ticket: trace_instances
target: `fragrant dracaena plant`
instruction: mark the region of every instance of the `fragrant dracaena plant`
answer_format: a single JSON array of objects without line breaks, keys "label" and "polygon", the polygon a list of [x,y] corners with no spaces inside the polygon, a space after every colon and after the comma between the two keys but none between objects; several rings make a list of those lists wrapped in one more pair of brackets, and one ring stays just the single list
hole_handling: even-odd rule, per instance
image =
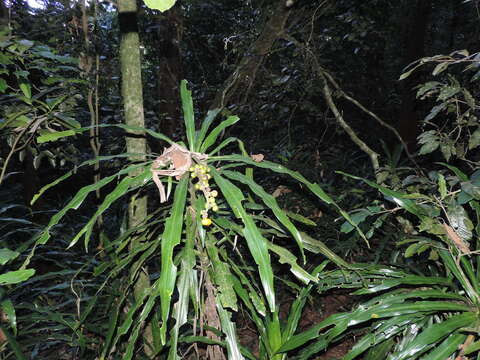
[{"label": "fragrant dracaena plant", "polygon": [[[231,315],[243,305],[248,310],[259,330],[261,341],[260,347],[262,359],[282,359],[285,355],[277,352],[294,334],[302,306],[309,290],[302,291],[293,306],[292,315],[285,326],[280,325],[275,294],[273,259],[289,266],[292,273],[303,285],[318,281],[318,273],[309,273],[300,264],[305,261],[304,249],[322,254],[338,265],[349,266],[318,241],[299,231],[294,222],[307,220],[284,211],[278,205],[276,199],[254,180],[253,169],[260,168],[290,176],[307,188],[322,201],[333,206],[349,221],[349,216],[316,184],[310,182],[301,175],[282,166],[265,160],[260,156],[248,156],[241,141],[232,137],[219,141],[225,129],[239,121],[238,116],[231,116],[217,125],[212,126],[220,110],[209,111],[198,130],[195,129],[193,102],[185,81],[182,81],[181,91],[187,143],[174,143],[163,135],[144,129],[149,134],[170,144],[161,155],[145,163],[133,163],[118,172],[82,189],[55,215],[37,240],[37,244],[45,244],[52,234],[52,230],[68,210],[78,208],[89,194],[120,178],[116,186],[104,199],[88,222],[70,242],[71,247],[83,237],[87,248],[97,218],[121,197],[155,184],[160,194],[159,208],[140,224],[121,233],[116,239],[106,241],[107,256],[97,268],[96,274],[108,272],[108,279],[124,276],[127,268],[130,275],[124,286],[116,290],[118,298],[111,305],[110,323],[106,327],[100,359],[113,358],[121,352],[121,359],[131,359],[145,324],[151,324],[150,354],[168,354],[168,359],[178,359],[178,342],[204,342],[214,358],[226,347],[230,359],[254,358],[250,352],[239,345]],[[134,299],[132,293],[134,278],[147,265],[157,271],[158,276],[151,275],[152,284]],[[287,248],[272,242],[274,237],[295,240],[298,251],[297,256]],[[241,154],[220,155],[227,146],[237,143]],[[40,194],[73,174],[69,173],[42,189]],[[84,163],[109,160],[114,156],[104,156]],[[129,130],[141,130],[123,125],[114,125]],[[134,176],[129,175],[136,168],[143,169]],[[129,244],[134,240],[137,245],[132,248]]]}]

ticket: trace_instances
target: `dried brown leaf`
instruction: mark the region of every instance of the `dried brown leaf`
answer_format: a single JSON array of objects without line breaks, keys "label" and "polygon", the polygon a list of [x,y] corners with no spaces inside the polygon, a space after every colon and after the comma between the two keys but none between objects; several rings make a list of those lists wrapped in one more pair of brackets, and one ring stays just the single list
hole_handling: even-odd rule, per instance
[{"label": "dried brown leaf", "polygon": [[272,194],[273,197],[276,198],[280,196],[291,192],[292,190],[287,187],[283,185],[279,185],[274,191]]},{"label": "dried brown leaf", "polygon": [[461,238],[460,237],[452,227],[445,223],[443,223],[443,226],[445,230],[447,235],[454,244],[459,251],[463,254],[470,254],[470,250],[467,242],[466,242]]}]

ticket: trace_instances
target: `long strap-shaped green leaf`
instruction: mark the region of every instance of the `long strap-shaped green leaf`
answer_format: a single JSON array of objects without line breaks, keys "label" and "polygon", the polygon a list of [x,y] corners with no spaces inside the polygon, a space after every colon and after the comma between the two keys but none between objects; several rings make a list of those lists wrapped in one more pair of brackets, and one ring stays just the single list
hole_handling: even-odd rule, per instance
[{"label": "long strap-shaped green leaf", "polygon": [[71,176],[76,173],[78,169],[84,166],[93,165],[102,161],[109,161],[113,159],[120,158],[127,158],[133,156],[137,156],[141,154],[135,153],[123,153],[118,155],[106,156],[99,156],[92,159],[87,160],[83,162],[79,165],[75,166],[73,170],[71,170],[63,175],[52,182],[44,186],[39,190],[37,194],[35,194],[30,203],[32,206],[44,192],[53,187],[57,185]]},{"label": "long strap-shaped green leaf", "polygon": [[231,208],[237,218],[241,219],[244,224],[243,234],[247,242],[248,247],[259,269],[259,273],[264,292],[271,311],[275,311],[275,297],[273,279],[273,273],[266,239],[264,239],[251,216],[247,214],[242,204],[244,198],[240,189],[228,180],[223,177],[214,169],[210,172],[213,174],[215,181]]},{"label": "long strap-shaped green leaf", "polygon": [[70,209],[78,209],[78,208],[89,194],[101,188],[109,183],[119,176],[128,173],[133,170],[144,166],[144,164],[136,164],[138,165],[133,165],[121,170],[115,174],[102,179],[96,183],[89,185],[85,186],[79,190],[76,194],[68,203],[65,207],[58,212],[51,218],[49,223],[45,229],[41,234],[37,240],[35,244],[45,244],[49,240],[50,236],[50,231],[63,217]]},{"label": "long strap-shaped green leaf", "polygon": [[225,308],[230,308],[235,311],[238,311],[237,302],[237,298],[233,286],[232,276],[229,265],[220,259],[215,237],[210,233],[206,233],[206,247],[210,263],[211,263],[211,277],[217,289],[216,296],[216,301]]},{"label": "long strap-shaped green leaf", "polygon": [[[464,334],[454,333],[447,338],[441,343],[433,350],[421,359],[423,360],[431,360],[446,359],[450,359],[450,356],[456,352],[461,346],[465,341],[468,335]],[[469,355],[466,351],[464,355]]]},{"label": "long strap-shaped green leaf", "polygon": [[187,322],[188,308],[188,300],[189,290],[191,285],[190,281],[191,277],[191,273],[195,271],[191,268],[189,268],[186,262],[182,261],[182,267],[177,284],[178,293],[179,297],[177,302],[175,304],[173,312],[173,316],[176,321],[171,331],[170,349],[169,350],[168,360],[181,360],[177,353],[178,338],[180,331],[180,327]]},{"label": "long strap-shaped green leaf", "polygon": [[225,120],[223,121],[213,129],[202,144],[200,148],[200,152],[206,152],[210,146],[212,146],[216,141],[221,132],[228,127],[231,126],[240,120],[238,116],[230,116]]},{"label": "long strap-shaped green leaf", "polygon": [[193,102],[191,94],[191,91],[187,89],[187,81],[182,79],[180,86],[180,90],[184,120],[186,131],[187,138],[189,146],[190,151],[194,151],[195,141],[195,124],[194,117]]},{"label": "long strap-shaped green leaf", "polygon": [[199,151],[202,143],[204,139],[211,124],[216,117],[220,111],[222,109],[215,109],[213,110],[209,110],[206,117],[205,118],[202,122],[202,125],[200,130],[196,139],[195,150],[195,151]]},{"label": "long strap-shaped green leaf", "polygon": [[449,269],[455,277],[462,285],[463,288],[467,294],[471,301],[472,301],[476,304],[480,304],[480,297],[473,287],[468,278],[463,271],[462,267],[455,261],[451,253],[445,250],[439,249],[438,252],[443,261],[443,262],[447,269]]},{"label": "long strap-shaped green leaf", "polygon": [[126,130],[141,133],[145,133],[157,139],[163,140],[170,144],[175,143],[171,139],[164,135],[143,127],[133,126],[122,124],[99,124],[99,125],[83,127],[78,129],[74,129],[75,133],[82,133],[89,130],[93,128],[116,127]]},{"label": "long strap-shaped green leaf", "polygon": [[367,179],[356,176],[339,171],[337,172],[341,174],[354,179],[363,181],[370,186],[379,190],[384,195],[392,198],[398,205],[421,219],[425,216],[425,211],[420,207],[413,201],[407,198],[407,194],[400,193],[387,188]]},{"label": "long strap-shaped green leaf", "polygon": [[300,232],[290,220],[286,214],[279,206],[275,198],[264,190],[262,186],[258,185],[254,180],[240,173],[226,170],[221,173],[233,180],[238,181],[249,186],[253,193],[260,197],[265,204],[269,207],[277,218],[289,231],[292,235],[296,241],[302,255],[305,264],[305,258],[303,250],[303,240]]},{"label": "long strap-shaped green leaf", "polygon": [[432,344],[448,336],[457,330],[463,327],[470,327],[474,326],[477,316],[474,312],[467,312],[461,314],[455,315],[442,322],[434,324],[429,327],[422,332],[399,353],[389,357],[389,359],[396,360],[416,359],[423,353],[430,348]]},{"label": "long strap-shaped green leaf", "polygon": [[227,347],[228,355],[228,360],[243,360],[244,358],[241,353],[240,348],[240,343],[238,340],[235,330],[235,325],[231,320],[231,316],[230,312],[223,308],[221,304],[217,301],[217,308],[219,315],[223,331],[225,335],[225,339]]},{"label": "long strap-shaped green leaf", "polygon": [[69,248],[75,245],[78,240],[85,234],[85,249],[88,250],[88,245],[93,228],[99,216],[108,209],[110,208],[111,204],[126,194],[133,189],[146,183],[152,178],[152,172],[148,166],[142,173],[134,177],[127,176],[122,179],[112,192],[107,195],[93,216],[89,220],[87,224],[83,227],[71,241],[68,247]]},{"label": "long strap-shaped green leaf", "polygon": [[416,323],[418,319],[422,319],[425,317],[408,314],[401,316],[397,316],[384,321],[378,326],[372,327],[372,329],[359,340],[342,360],[352,360],[369,349],[401,333],[409,326]]},{"label": "long strap-shaped green leaf", "polygon": [[468,306],[445,301],[418,301],[414,302],[395,304],[389,304],[385,305],[381,304],[372,307],[368,309],[359,308],[352,312],[334,314],[306,331],[293,336],[290,340],[285,343],[279,351],[284,352],[297,348],[309,341],[317,338],[321,330],[334,325],[328,334],[331,340],[342,334],[348,327],[357,325],[373,319],[405,315],[410,314],[425,313],[459,311],[465,312],[471,310]]},{"label": "long strap-shaped green leaf", "polygon": [[209,161],[230,161],[243,163],[271,170],[278,173],[288,175],[304,184],[310,191],[326,203],[335,206],[338,212],[351,224],[355,227],[357,231],[364,240],[367,241],[366,237],[355,222],[351,218],[349,214],[345,211],[326,193],[323,190],[317,183],[313,183],[309,181],[299,173],[288,169],[281,165],[268,161],[257,162],[246,156],[235,154],[234,155],[216,156],[209,158]]},{"label": "long strap-shaped green leaf", "polygon": [[187,321],[188,311],[189,293],[192,286],[194,285],[192,279],[196,277],[196,270],[194,270],[195,263],[194,242],[194,238],[196,230],[196,225],[191,216],[190,217],[187,212],[186,219],[186,232],[185,245],[180,256],[181,260],[181,267],[179,277],[176,285],[178,292],[178,299],[173,308],[173,317],[175,320],[175,324],[170,333],[170,347],[168,356],[168,360],[181,360],[177,353],[178,338],[180,333],[180,329]]},{"label": "long strap-shaped green leaf", "polygon": [[169,316],[171,299],[174,289],[177,271],[177,267],[173,263],[173,248],[180,243],[183,226],[183,219],[186,202],[187,188],[189,182],[189,178],[185,176],[179,182],[175,191],[174,199],[170,216],[166,221],[164,233],[162,234],[161,253],[161,261],[160,284],[159,290],[161,299],[162,325],[160,331],[161,339],[163,346],[166,342],[167,324]]}]

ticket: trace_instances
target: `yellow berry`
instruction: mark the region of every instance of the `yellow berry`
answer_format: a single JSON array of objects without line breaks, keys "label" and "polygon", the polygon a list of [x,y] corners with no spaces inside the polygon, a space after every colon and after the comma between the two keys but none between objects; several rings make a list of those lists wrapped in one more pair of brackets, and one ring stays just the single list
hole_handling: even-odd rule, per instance
[{"label": "yellow berry", "polygon": [[215,203],[215,198],[211,197],[209,199],[208,197],[208,202],[213,203],[211,204]]},{"label": "yellow berry", "polygon": [[192,172],[196,169],[194,167],[190,167],[189,170],[191,172]]},{"label": "yellow berry", "polygon": [[207,179],[211,179],[211,175],[209,174],[207,174]]},{"label": "yellow berry", "polygon": [[192,178],[195,178],[196,176],[196,174],[192,172],[191,175]]},{"label": "yellow berry", "polygon": [[213,197],[217,197],[218,196],[218,192],[215,190],[214,190],[209,194]]},{"label": "yellow berry", "polygon": [[202,218],[202,222],[201,220],[203,226],[210,226],[212,224],[212,220],[209,218],[204,218],[203,220]]},{"label": "yellow berry", "polygon": [[217,205],[213,205],[212,210],[215,212],[217,212],[219,209]]},{"label": "yellow berry", "polygon": [[197,190],[199,190],[201,188],[200,184],[196,183],[198,184],[195,184],[194,188]]}]

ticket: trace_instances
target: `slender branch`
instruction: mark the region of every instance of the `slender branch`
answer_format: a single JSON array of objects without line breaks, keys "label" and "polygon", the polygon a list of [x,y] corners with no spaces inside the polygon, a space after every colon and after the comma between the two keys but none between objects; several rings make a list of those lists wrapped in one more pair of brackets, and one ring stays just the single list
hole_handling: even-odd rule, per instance
[{"label": "slender branch", "polygon": [[320,71],[318,74],[323,84],[323,93],[327,104],[334,115],[338,123],[344,130],[348,134],[350,138],[361,150],[367,154],[370,158],[377,182],[380,182],[379,171],[380,168],[378,159],[379,155],[367,145],[364,141],[359,138],[355,132],[351,127],[344,119],[342,115],[338,109],[333,99],[330,87],[324,73]]},{"label": "slender branch", "polygon": [[332,76],[328,72],[324,71],[325,77],[333,84],[336,89],[341,95],[343,97],[352,103],[365,113],[369,115],[375,120],[382,126],[393,132],[402,145],[408,157],[413,164],[418,168],[420,167],[413,156],[409,151],[407,145],[402,138],[396,128],[382,120],[380,117],[365,107],[359,102],[355,99],[350,96],[346,93],[343,90]]},{"label": "slender branch", "polygon": [[25,133],[29,127],[27,125],[16,137],[11,150],[7,156],[5,160],[4,165],[0,174],[0,186],[2,182],[3,182],[8,164],[10,162],[11,158],[16,151],[16,146],[17,148],[18,143]]}]

